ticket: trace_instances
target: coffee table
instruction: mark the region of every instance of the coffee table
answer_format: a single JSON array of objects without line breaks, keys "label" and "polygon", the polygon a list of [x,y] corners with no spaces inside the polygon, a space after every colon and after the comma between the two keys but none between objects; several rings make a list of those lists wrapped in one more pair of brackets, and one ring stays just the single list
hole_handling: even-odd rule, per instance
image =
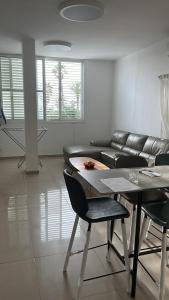
[{"label": "coffee table", "polygon": [[[88,157],[73,157],[69,159],[69,161],[72,167],[77,171],[90,170],[88,171],[97,170],[107,170],[110,168],[108,167],[104,164],[92,158]],[[84,161],[85,162],[87,161],[91,161],[95,164],[94,168],[90,169],[86,169],[84,165]]]}]

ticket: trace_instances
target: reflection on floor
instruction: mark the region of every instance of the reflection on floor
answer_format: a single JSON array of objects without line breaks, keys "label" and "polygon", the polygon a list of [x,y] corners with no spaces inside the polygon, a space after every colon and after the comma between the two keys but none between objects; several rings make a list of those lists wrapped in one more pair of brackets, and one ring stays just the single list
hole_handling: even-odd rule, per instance
[{"label": "reflection on floor", "polygon": [[[79,272],[81,259],[81,254],[75,255],[71,259],[67,274],[63,276],[62,269],[66,251],[74,220],[74,214],[71,208],[62,173],[64,166],[62,158],[46,158],[43,162],[43,167],[40,171],[39,175],[26,175],[23,169],[17,169],[17,159],[1,160],[0,193],[0,299],[5,300],[70,300],[75,299],[76,293],[77,280]],[[130,297],[126,292],[126,283],[125,272],[111,277],[103,278],[85,283],[82,291],[81,298],[88,300],[112,300],[130,299]],[[89,252],[86,272],[86,276],[92,276],[99,275],[122,268],[121,264],[111,252],[112,266],[105,261],[106,248],[99,248]],[[138,287],[136,299],[140,300],[157,299],[157,289],[142,268],[139,267]],[[95,245],[106,241],[106,224],[95,225],[92,232],[91,245]],[[158,277],[160,268],[160,255],[152,255],[142,258],[148,268]],[[76,234],[74,249],[82,249],[84,241],[84,235],[86,228],[86,224],[81,222]],[[169,289],[166,285],[167,292],[166,299],[169,299]],[[167,268],[167,280],[169,277],[169,271]]]}]

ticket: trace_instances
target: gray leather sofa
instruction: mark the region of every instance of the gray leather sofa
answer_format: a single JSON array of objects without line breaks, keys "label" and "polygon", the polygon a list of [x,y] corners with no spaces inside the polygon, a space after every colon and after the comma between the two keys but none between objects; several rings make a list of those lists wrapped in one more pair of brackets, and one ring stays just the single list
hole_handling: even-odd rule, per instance
[{"label": "gray leather sofa", "polygon": [[116,168],[116,162],[119,156],[139,156],[143,157],[147,160],[149,165],[153,164],[157,156],[164,153],[169,153],[169,140],[165,139],[162,139],[150,136],[133,133],[122,131],[117,129],[112,135],[111,139],[107,141],[91,141],[89,146],[63,146],[63,154],[65,162],[69,164],[69,158],[72,157],[83,156],[87,156],[98,160],[104,163],[111,168]]}]

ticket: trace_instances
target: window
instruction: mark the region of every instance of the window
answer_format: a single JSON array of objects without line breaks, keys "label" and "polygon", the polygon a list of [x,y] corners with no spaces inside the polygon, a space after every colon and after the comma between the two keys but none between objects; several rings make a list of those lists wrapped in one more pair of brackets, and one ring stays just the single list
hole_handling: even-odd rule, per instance
[{"label": "window", "polygon": [[[54,120],[62,120],[64,121],[79,120],[83,118],[82,92],[83,88],[82,73],[82,62],[76,61],[62,61],[54,59],[41,58],[37,58],[36,62],[37,76],[36,80],[37,94],[38,118],[40,120],[45,120],[49,121]],[[1,101],[4,112],[7,119],[24,119],[24,104],[23,81],[23,69],[22,58],[14,57],[0,57],[0,89]]]}]

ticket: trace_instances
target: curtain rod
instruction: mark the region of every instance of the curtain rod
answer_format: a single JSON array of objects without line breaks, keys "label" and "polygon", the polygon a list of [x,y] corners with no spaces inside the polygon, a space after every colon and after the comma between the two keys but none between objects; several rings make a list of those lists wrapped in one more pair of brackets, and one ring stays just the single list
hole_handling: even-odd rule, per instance
[{"label": "curtain rod", "polygon": [[169,77],[169,73],[167,74],[163,74],[157,77],[160,79],[167,78]]}]

